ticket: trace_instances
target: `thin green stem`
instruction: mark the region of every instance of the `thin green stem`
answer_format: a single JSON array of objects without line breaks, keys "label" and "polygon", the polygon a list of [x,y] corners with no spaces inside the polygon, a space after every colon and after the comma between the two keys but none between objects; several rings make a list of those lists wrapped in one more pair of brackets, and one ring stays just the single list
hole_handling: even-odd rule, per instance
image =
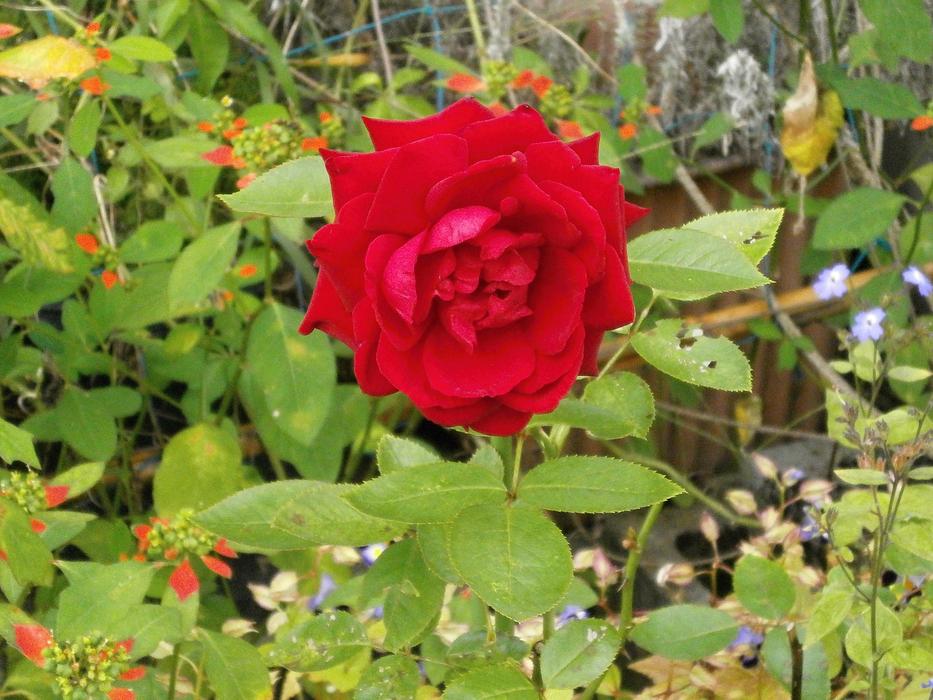
[{"label": "thin green stem", "polygon": [[475,0],[465,0],[465,3],[470,24],[480,61],[481,65],[486,55],[485,40],[476,5]]},{"label": "thin green stem", "polygon": [[622,356],[631,338],[635,335],[650,311],[658,297],[657,291],[652,290],[652,298],[639,315],[616,351],[605,364],[596,377],[598,380],[608,374],[614,365]]},{"label": "thin green stem", "polygon": [[903,263],[905,267],[909,265],[917,249],[921,237],[923,216],[927,207],[930,203],[933,196],[933,179],[931,179],[918,210],[915,222],[914,235],[909,248],[904,258]]},{"label": "thin green stem", "polygon": [[766,8],[761,0],[750,0],[756,9],[764,15],[775,27],[789,38],[799,43],[803,48],[807,46],[806,41],[799,35],[791,30],[782,23]]},{"label": "thin green stem", "polygon": [[603,445],[619,458],[640,463],[663,473],[680,486],[689,494],[704,504],[712,511],[718,514],[731,523],[745,526],[757,530],[763,529],[761,523],[755,519],[737,514],[721,502],[700,490],[692,481],[673,466],[661,460],[639,454],[626,452],[610,441],[602,441]]},{"label": "thin green stem", "polygon": [[174,700],[176,696],[176,688],[179,664],[180,654],[179,644],[176,643],[173,650],[171,664],[171,668],[167,693],[166,700]]},{"label": "thin green stem", "polygon": [[370,409],[363,432],[357,441],[355,441],[351,447],[344,470],[343,482],[351,482],[355,476],[368,442],[379,406],[379,399],[375,398],[371,400]]},{"label": "thin green stem", "polygon": [[263,218],[263,225],[264,257],[264,302],[268,304],[273,302],[272,287],[272,246],[273,248],[271,229],[270,223],[268,218]]},{"label": "thin green stem", "polygon": [[543,617],[543,638],[545,642],[553,635],[555,628],[555,615],[553,610],[545,613]]},{"label": "thin green stem", "polygon": [[510,483],[507,483],[506,485],[513,497],[517,494],[518,486],[520,480],[522,455],[525,441],[525,433],[523,432],[517,436],[515,444],[514,456],[512,466]]},{"label": "thin green stem", "polygon": [[[634,596],[635,580],[643,552],[651,532],[659,517],[664,505],[663,501],[651,506],[647,513],[627,558],[622,586],[622,591],[619,626],[618,627],[621,640],[620,649],[624,648],[625,642],[630,631],[634,614]],[[590,683],[581,695],[579,700],[591,700],[605,677],[605,672]],[[621,683],[621,668],[620,670],[620,685]]]}]

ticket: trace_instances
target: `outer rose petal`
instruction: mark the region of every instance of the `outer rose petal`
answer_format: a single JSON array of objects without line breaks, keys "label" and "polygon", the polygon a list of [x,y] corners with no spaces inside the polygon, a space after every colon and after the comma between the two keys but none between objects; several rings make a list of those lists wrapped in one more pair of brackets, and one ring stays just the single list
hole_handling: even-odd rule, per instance
[{"label": "outer rose petal", "polygon": [[496,405],[492,399],[481,399],[462,407],[454,408],[424,407],[419,409],[428,420],[443,426],[465,426],[483,418],[494,410]]},{"label": "outer rose petal", "polygon": [[45,662],[42,651],[52,644],[52,635],[50,631],[41,625],[31,624],[29,625],[14,625],[14,632],[16,645],[25,656],[39,666],[43,666]]},{"label": "outer rose petal", "polygon": [[533,347],[540,352],[551,355],[558,353],[564,348],[578,325],[586,294],[587,276],[585,268],[577,257],[561,249],[552,249],[543,255],[530,294],[529,305],[535,313],[529,319]]},{"label": "outer rose petal", "polygon": [[316,258],[320,267],[326,270],[338,293],[346,306],[351,309],[364,295],[364,279],[363,268],[360,262],[373,238],[373,234],[363,229],[364,222],[373,198],[371,194],[363,194],[348,202],[340,211],[335,223],[322,226],[307,243],[307,248]]},{"label": "outer rose petal", "polygon": [[373,310],[369,301],[364,299],[360,301],[354,309],[353,316],[354,332],[358,341],[358,346],[354,356],[354,372],[361,390],[365,393],[372,396],[381,396],[396,392],[396,388],[383,374],[379,368],[376,359],[376,353],[380,335],[380,331]]},{"label": "outer rose petal", "polygon": [[56,507],[68,499],[69,487],[61,485],[50,485],[44,487],[46,503],[47,508],[51,509]]},{"label": "outer rose petal", "polygon": [[319,274],[309,307],[299,329],[302,334],[307,334],[317,328],[340,340],[350,347],[355,347],[355,343],[352,328],[352,319],[342,302],[326,272],[322,270]]},{"label": "outer rose petal", "polygon": [[458,134],[468,125],[474,122],[491,119],[494,113],[473,98],[459,100],[437,114],[414,120],[389,120],[363,117],[363,120],[377,151],[404,145],[419,139],[439,134]]},{"label": "outer rose petal", "polygon": [[580,158],[583,164],[590,165],[594,165],[598,164],[598,155],[600,139],[600,132],[597,131],[589,135],[574,141],[568,143],[568,146],[575,151]]},{"label": "outer rose petal", "polygon": [[528,105],[521,105],[507,115],[475,123],[463,130],[463,136],[469,144],[470,161],[475,162],[488,159],[501,154],[509,154],[515,151],[523,151],[533,142],[557,140],[557,136],[550,131],[539,113]]},{"label": "outer rose petal", "polygon": [[423,342],[410,349],[400,350],[383,333],[378,342],[376,357],[378,367],[387,379],[407,395],[420,410],[424,411],[426,407],[450,409],[461,408],[475,404],[476,399],[446,395],[433,388],[428,382],[425,374],[423,358]]},{"label": "outer rose petal", "polygon": [[369,153],[345,153],[323,149],[321,153],[330,178],[335,211],[340,212],[345,204],[362,194],[375,193],[385,172],[397,152],[392,150]]},{"label": "outer rose petal", "polygon": [[489,414],[467,426],[482,433],[492,435],[505,436],[512,435],[523,429],[531,419],[532,414],[516,411],[506,406],[502,406]]},{"label": "outer rose petal", "polygon": [[173,572],[169,578],[169,584],[176,594],[180,601],[183,601],[199,590],[199,581],[196,574],[186,558]]},{"label": "outer rose petal", "polygon": [[606,274],[600,282],[588,288],[583,310],[583,320],[585,324],[607,330],[626,325],[634,320],[634,305],[626,271],[622,266],[619,254],[610,247],[606,249]]}]

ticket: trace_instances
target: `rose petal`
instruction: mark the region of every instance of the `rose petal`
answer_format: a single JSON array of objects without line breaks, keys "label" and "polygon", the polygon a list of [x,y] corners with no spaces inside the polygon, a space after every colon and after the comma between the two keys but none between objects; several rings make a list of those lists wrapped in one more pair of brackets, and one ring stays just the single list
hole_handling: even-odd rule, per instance
[{"label": "rose petal", "polygon": [[605,332],[605,328],[586,327],[586,333],[584,341],[583,356],[583,360],[581,364],[580,374],[585,375],[594,375],[598,374],[598,358],[599,350]]},{"label": "rose petal", "polygon": [[552,180],[572,185],[573,174],[581,165],[581,159],[569,145],[559,141],[548,141],[530,144],[525,152],[527,159],[529,175],[537,182]]},{"label": "rose petal", "polygon": [[314,329],[319,329],[343,342],[350,348],[356,347],[352,329],[352,319],[350,314],[346,309],[327,273],[321,269],[310,302],[309,307],[299,328],[299,332],[303,334],[310,334]]},{"label": "rose petal", "polygon": [[597,131],[589,135],[566,144],[579,156],[583,164],[590,165],[594,165],[598,164],[599,147],[600,139],[600,132]]},{"label": "rose petal", "polygon": [[412,120],[389,120],[363,117],[363,121],[369,133],[376,150],[380,151],[397,146],[401,146],[426,137],[441,134],[458,134],[468,125],[474,122],[490,119],[494,116],[491,111],[472,97],[459,100],[440,112],[424,118]]},{"label": "rose petal", "polygon": [[429,230],[422,248],[422,253],[429,253],[452,247],[478,236],[493,227],[500,220],[501,216],[498,212],[487,207],[474,205],[455,209],[444,214]]},{"label": "rose petal", "polygon": [[585,198],[579,191],[558,182],[550,181],[539,183],[540,187],[555,201],[562,206],[569,219],[582,234],[572,250],[585,265],[588,278],[592,280],[600,279],[604,271],[605,260],[606,232],[599,213]]},{"label": "rose petal", "polygon": [[525,428],[533,414],[516,411],[506,406],[502,406],[496,410],[480,419],[471,423],[468,427],[485,434],[497,436],[506,436],[514,434]]},{"label": "rose petal", "polygon": [[350,201],[341,209],[336,222],[324,226],[315,233],[314,237],[307,242],[307,248],[317,260],[320,267],[326,270],[345,306],[351,309],[364,295],[364,271],[360,261],[365,258],[366,251],[373,238],[372,234],[362,227],[373,198],[372,194],[363,194]]},{"label": "rose petal", "polygon": [[354,372],[361,390],[365,393],[372,396],[383,396],[396,392],[396,387],[387,380],[379,368],[376,359],[376,350],[378,346],[380,331],[372,306],[368,300],[363,299],[354,307],[353,318],[354,333],[358,341],[358,345],[354,357]]},{"label": "rose petal", "polygon": [[476,398],[501,395],[509,391],[534,371],[535,353],[528,343],[527,330],[522,323],[505,327],[478,332],[475,350],[471,353],[466,350],[463,344],[438,327],[433,328],[427,333],[423,357],[424,371],[431,386],[444,395],[467,398]]},{"label": "rose petal", "polygon": [[496,404],[492,399],[480,399],[465,406],[452,408],[430,407],[419,408],[423,415],[432,422],[446,427],[465,426],[479,420],[493,411]]},{"label": "rose petal", "polygon": [[375,193],[388,167],[397,152],[395,149],[368,153],[347,153],[322,149],[321,154],[330,179],[335,210],[339,213],[348,202],[362,194],[371,194]]},{"label": "rose petal", "polygon": [[521,105],[506,115],[474,123],[464,129],[462,134],[469,145],[469,156],[471,164],[503,154],[510,154],[516,151],[523,151],[533,142],[557,140],[557,136],[550,131],[539,113],[528,105]]},{"label": "rose petal", "polygon": [[557,381],[567,373],[572,372],[575,376],[579,374],[583,357],[585,330],[579,323],[564,348],[558,353],[554,354],[536,353],[535,371],[529,377],[517,385],[513,393],[532,394]]},{"label": "rose petal", "polygon": [[426,199],[426,213],[431,220],[437,220],[447,212],[457,208],[473,205],[484,205],[498,209],[502,197],[496,198],[491,192],[494,188],[498,188],[506,181],[525,171],[527,165],[524,157],[519,154],[501,156],[470,165],[467,169],[438,182],[429,192]]},{"label": "rose petal", "polygon": [[52,633],[44,627],[36,624],[22,625],[13,625],[16,646],[23,654],[41,668],[45,663],[42,651],[52,644]]},{"label": "rose petal", "polygon": [[367,218],[366,226],[374,231],[399,233],[414,235],[428,226],[430,222],[426,212],[425,201],[427,193],[435,184],[455,173],[464,171],[468,164],[466,142],[458,136],[450,134],[443,134],[420,140],[401,147],[387,169],[377,190]]},{"label": "rose petal", "polygon": [[180,565],[176,567],[170,576],[168,582],[171,588],[173,589],[180,601],[184,602],[186,599],[199,590],[199,581],[196,574],[186,558]]},{"label": "rose petal", "polygon": [[583,194],[586,199],[600,214],[606,233],[606,239],[609,245],[619,249],[623,240],[623,231],[622,212],[620,204],[621,189],[619,183],[619,169],[602,166],[593,166],[583,165],[574,172],[574,182],[569,184]]},{"label": "rose petal", "polygon": [[575,255],[560,249],[548,249],[542,256],[535,281],[530,290],[529,305],[534,312],[530,320],[531,339],[535,350],[552,355],[561,351],[580,322],[580,317],[586,295],[587,283],[586,269]]},{"label": "rose petal", "polygon": [[376,358],[379,369],[387,379],[410,398],[420,410],[424,411],[429,408],[461,408],[474,404],[476,399],[446,395],[438,391],[428,384],[425,374],[423,358],[423,342],[409,349],[399,350],[383,333],[378,342]]},{"label": "rose petal", "polygon": [[619,254],[610,247],[606,248],[606,269],[603,279],[588,288],[583,310],[583,320],[586,325],[607,330],[630,324],[634,319],[634,306],[627,274],[622,265]]}]

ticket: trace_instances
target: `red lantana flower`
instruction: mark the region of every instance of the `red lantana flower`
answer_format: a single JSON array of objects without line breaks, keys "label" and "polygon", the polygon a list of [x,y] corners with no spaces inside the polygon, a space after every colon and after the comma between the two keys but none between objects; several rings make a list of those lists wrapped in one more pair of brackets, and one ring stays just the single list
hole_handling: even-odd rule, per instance
[{"label": "red lantana flower", "polygon": [[524,69],[511,81],[510,85],[512,88],[519,89],[530,87],[535,78],[534,72],[528,69]]},{"label": "red lantana flower", "polygon": [[197,125],[198,130],[205,133],[212,133],[216,127],[213,123],[206,121],[200,121]]},{"label": "red lantana flower", "polygon": [[933,116],[927,115],[921,115],[914,118],[911,123],[911,129],[915,131],[924,131],[933,127]]},{"label": "red lantana flower", "polygon": [[[69,487],[62,485],[44,485],[36,472],[12,472],[8,477],[0,481],[0,496],[7,498],[18,505],[29,516],[55,508],[68,499]],[[33,531],[38,534],[44,532],[47,526],[39,518],[31,517],[30,524]],[[6,553],[0,550],[0,558],[6,560]]]},{"label": "red lantana flower", "polygon": [[101,280],[105,288],[109,290],[119,283],[120,281],[119,275],[115,272],[111,270],[104,270],[101,274]]},{"label": "red lantana flower", "polygon": [[95,21],[90,23],[86,26],[85,31],[88,36],[93,36],[100,32],[101,26],[102,25],[98,22]]},{"label": "red lantana flower", "polygon": [[447,88],[453,91],[463,93],[471,93],[480,92],[486,89],[486,85],[483,80],[475,76],[464,73],[456,73],[448,77],[445,84]]},{"label": "red lantana flower", "polygon": [[226,579],[232,578],[232,569],[227,563],[211,554],[211,552],[227,558],[236,558],[237,554],[223,538],[216,538],[191,522],[192,513],[186,510],[180,512],[171,520],[160,518],[150,518],[150,524],[138,524],[132,529],[138,541],[136,559],[162,560],[177,565],[167,581],[182,602],[199,590],[199,580],[190,562],[190,556],[196,556],[212,572]]},{"label": "red lantana flower", "polygon": [[579,123],[575,121],[565,120],[556,119],[558,135],[565,140],[576,140],[584,137],[584,134]]},{"label": "red lantana flower", "polygon": [[255,264],[248,263],[241,266],[238,270],[238,275],[243,278],[249,278],[255,275],[258,269]]},{"label": "red lantana flower", "polygon": [[636,137],[638,132],[638,128],[636,124],[632,123],[625,123],[619,127],[618,132],[619,135],[622,140],[630,140]]},{"label": "red lantana flower", "polygon": [[95,235],[88,233],[80,233],[75,236],[75,243],[85,252],[91,255],[96,254],[99,249],[99,241]]},{"label": "red lantana flower", "polygon": [[95,51],[95,55],[98,61],[107,61],[111,59],[112,55],[109,49],[105,47],[98,47]]},{"label": "red lantana flower", "polygon": [[241,158],[234,155],[234,150],[232,146],[227,145],[223,145],[201,155],[203,159],[215,165],[225,167],[241,168],[246,165],[245,161]]},{"label": "red lantana flower", "polygon": [[302,140],[301,145],[302,151],[317,153],[323,148],[328,148],[328,141],[326,137],[320,136],[315,137],[307,137]]},{"label": "red lantana flower", "polygon": [[101,95],[108,90],[111,86],[105,82],[98,76],[92,76],[92,77],[82,80],[79,84],[82,89],[90,94],[97,96]]},{"label": "red lantana flower", "polygon": [[532,90],[538,98],[544,97],[550,89],[553,84],[553,80],[546,76],[540,75],[535,77],[530,86]]}]

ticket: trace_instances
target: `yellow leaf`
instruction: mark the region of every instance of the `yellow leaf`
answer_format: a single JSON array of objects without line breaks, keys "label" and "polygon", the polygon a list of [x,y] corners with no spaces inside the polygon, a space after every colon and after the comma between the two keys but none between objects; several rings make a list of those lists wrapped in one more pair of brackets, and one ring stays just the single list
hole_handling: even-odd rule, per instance
[{"label": "yellow leaf", "polygon": [[0,76],[20,80],[35,88],[40,88],[52,79],[75,79],[96,65],[96,61],[91,51],[76,41],[64,37],[49,35],[17,45],[0,53]]},{"label": "yellow leaf", "polygon": [[317,66],[324,65],[336,67],[357,67],[369,64],[370,58],[367,53],[352,52],[350,53],[332,54],[327,56],[301,60],[293,62],[299,65],[312,66]]},{"label": "yellow leaf", "polygon": [[797,88],[793,95],[788,99],[783,109],[783,125],[780,137],[782,151],[797,173],[805,177],[824,163],[843,123],[843,110],[838,95],[831,90],[819,95],[812,61],[808,53],[804,59]]}]

